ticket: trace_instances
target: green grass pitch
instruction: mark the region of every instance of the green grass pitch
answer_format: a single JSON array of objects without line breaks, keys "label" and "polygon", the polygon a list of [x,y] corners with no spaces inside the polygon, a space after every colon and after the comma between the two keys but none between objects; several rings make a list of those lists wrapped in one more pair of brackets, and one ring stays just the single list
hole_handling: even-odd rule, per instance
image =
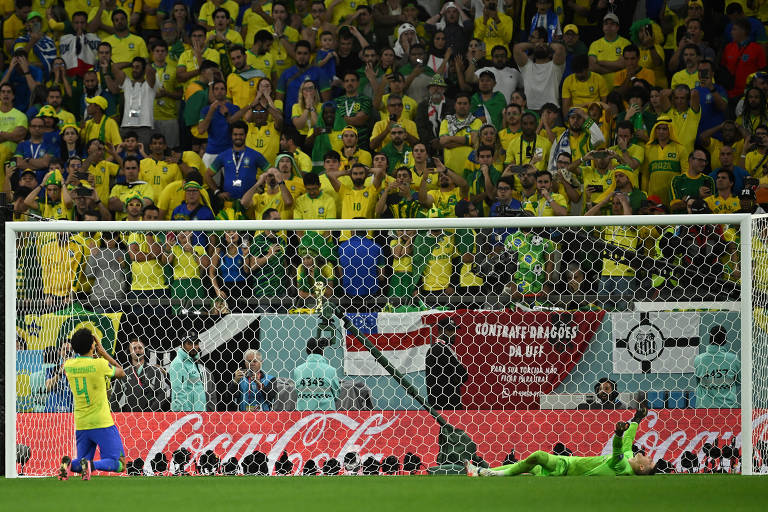
[{"label": "green grass pitch", "polygon": [[318,511],[324,510],[366,512],[376,510],[401,511],[450,511],[523,510],[543,511],[572,510],[623,512],[627,510],[682,511],[728,510],[768,511],[768,476],[743,477],[736,475],[666,475],[653,477],[595,478],[574,477],[552,478],[521,477],[515,478],[471,478],[454,476],[368,477],[183,477],[130,478],[95,477],[88,483],[75,478],[60,483],[56,478],[0,480],[0,497],[4,511],[98,510],[179,511],[261,510]]}]

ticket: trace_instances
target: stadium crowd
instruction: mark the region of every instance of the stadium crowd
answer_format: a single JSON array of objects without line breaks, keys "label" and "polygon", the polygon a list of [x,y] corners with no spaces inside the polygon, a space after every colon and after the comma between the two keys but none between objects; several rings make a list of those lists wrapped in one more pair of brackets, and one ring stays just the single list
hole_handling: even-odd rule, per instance
[{"label": "stadium crowd", "polygon": [[[457,2],[387,0],[368,6],[366,1],[78,0],[66,1],[18,0],[2,2],[4,47],[0,88],[0,158],[4,163],[3,187],[16,219],[127,220],[295,219],[601,215],[663,215],[667,213],[761,213],[768,200],[768,124],[765,7],[748,2],[671,2],[624,0],[461,0]],[[504,291],[523,295],[550,292],[558,281],[570,292],[618,293],[685,284],[684,277],[673,282],[649,270],[641,279],[628,256],[601,256],[603,244],[633,251],[647,259],[703,268],[716,293],[738,278],[737,234],[722,227],[673,229],[614,227],[590,234],[591,244],[575,233],[465,230],[426,233],[306,232],[218,233],[209,237],[199,232],[64,235],[35,246],[47,304],[56,306],[82,294],[93,299],[216,298],[218,311],[237,310],[240,298],[311,294],[406,297]]]}]

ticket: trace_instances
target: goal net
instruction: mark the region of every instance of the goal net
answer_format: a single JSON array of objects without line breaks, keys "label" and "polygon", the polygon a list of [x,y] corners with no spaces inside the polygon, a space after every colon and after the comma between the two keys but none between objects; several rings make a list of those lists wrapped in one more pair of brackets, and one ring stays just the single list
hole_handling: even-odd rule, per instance
[{"label": "goal net", "polygon": [[640,405],[649,408],[634,443],[667,470],[679,472],[759,472],[768,470],[766,419],[768,341],[768,219],[719,215],[529,218],[516,216],[477,218],[400,220],[8,223],[6,227],[6,375],[16,375],[16,385],[6,391],[6,475],[52,476],[63,454],[75,455],[73,405],[84,391],[71,392],[61,363],[73,355],[68,340],[79,328],[88,328],[125,368],[127,379],[112,382],[108,400],[123,441],[128,474],[403,474],[460,471],[465,458],[492,467],[518,460],[539,449],[559,454],[594,455],[610,453],[615,422],[629,420]]}]

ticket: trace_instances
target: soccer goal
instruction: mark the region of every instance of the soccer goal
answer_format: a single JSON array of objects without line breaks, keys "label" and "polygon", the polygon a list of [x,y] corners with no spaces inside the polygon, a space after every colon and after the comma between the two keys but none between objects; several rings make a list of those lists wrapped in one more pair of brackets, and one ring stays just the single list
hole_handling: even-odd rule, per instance
[{"label": "soccer goal", "polygon": [[636,447],[660,462],[660,471],[768,473],[768,311],[768,218],[745,215],[652,215],[531,218],[512,211],[501,217],[305,221],[109,222],[23,222],[6,224],[6,374],[7,378],[5,398],[5,476],[53,476],[64,454],[75,456],[74,407],[88,392],[78,386],[73,396],[61,363],[73,355],[68,340],[76,330],[87,327],[124,368],[128,378],[112,381],[108,400],[122,438],[128,474],[381,474],[461,473],[465,459],[494,468],[539,450],[576,455],[610,453],[613,424],[628,420],[639,405],[651,410],[637,432]]}]

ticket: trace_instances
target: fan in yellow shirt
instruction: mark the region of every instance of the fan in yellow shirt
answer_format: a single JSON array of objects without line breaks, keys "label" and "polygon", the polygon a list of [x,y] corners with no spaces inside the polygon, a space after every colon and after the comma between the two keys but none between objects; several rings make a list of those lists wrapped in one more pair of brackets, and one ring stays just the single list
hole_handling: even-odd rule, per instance
[{"label": "fan in yellow shirt", "polygon": [[[696,141],[701,113],[698,90],[695,89],[691,90],[684,84],[676,86],[672,94],[672,107],[665,113],[672,118],[672,121],[677,139],[685,148],[693,148]],[[669,97],[664,93],[663,98]]]},{"label": "fan in yellow shirt", "polygon": [[616,14],[609,12],[604,16],[602,25],[604,36],[590,44],[588,52],[591,70],[601,74],[605,79],[610,90],[615,82],[614,73],[624,68],[623,57],[623,49],[631,43],[626,39],[618,35],[619,27],[619,20]]},{"label": "fan in yellow shirt", "polygon": [[572,63],[573,73],[564,80],[562,90],[562,107],[564,112],[569,111],[572,106],[581,107],[585,107],[595,102],[605,102],[609,89],[604,77],[589,70],[589,57],[585,55],[577,55],[573,57]]}]

